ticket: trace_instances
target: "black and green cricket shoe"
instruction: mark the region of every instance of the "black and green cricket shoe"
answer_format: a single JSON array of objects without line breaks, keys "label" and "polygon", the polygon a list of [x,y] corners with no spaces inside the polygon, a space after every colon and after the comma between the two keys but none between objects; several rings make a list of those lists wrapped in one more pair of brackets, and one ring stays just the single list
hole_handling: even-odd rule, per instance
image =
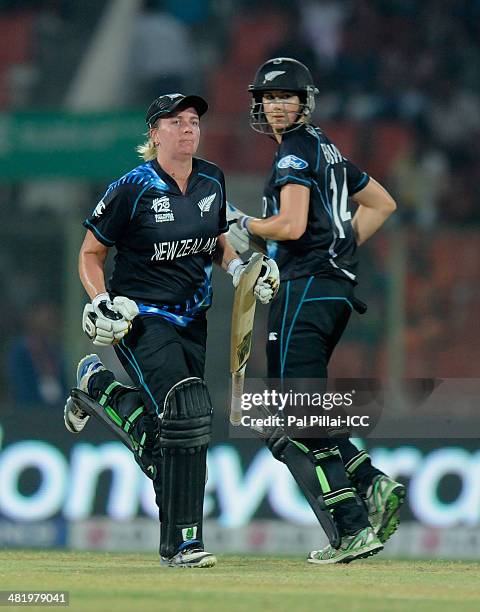
[{"label": "black and green cricket shoe", "polygon": [[398,527],[400,521],[399,514],[400,507],[404,503],[406,492],[404,485],[384,475],[380,475],[375,478],[367,491],[365,502],[367,509],[370,523],[379,540],[384,543],[394,534]]},{"label": "black and green cricket shoe", "polygon": [[336,549],[329,545],[322,549],[317,551],[311,551],[307,559],[308,563],[320,564],[349,563],[355,560],[365,558],[373,555],[379,552],[383,549],[383,545],[380,541],[371,527],[365,527],[355,535],[347,536],[343,536],[341,540],[340,547]]}]

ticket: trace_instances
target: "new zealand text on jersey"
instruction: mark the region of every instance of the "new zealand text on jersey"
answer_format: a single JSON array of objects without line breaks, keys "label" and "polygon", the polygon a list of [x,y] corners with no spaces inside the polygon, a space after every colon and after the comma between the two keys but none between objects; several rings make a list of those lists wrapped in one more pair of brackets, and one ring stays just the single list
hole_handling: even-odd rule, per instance
[{"label": "new zealand text on jersey", "polygon": [[172,260],[176,258],[183,257],[200,253],[207,253],[211,255],[215,249],[217,241],[217,237],[206,239],[201,238],[195,239],[184,239],[176,241],[167,241],[158,243],[154,243],[154,253],[151,258],[151,261],[157,261]]}]

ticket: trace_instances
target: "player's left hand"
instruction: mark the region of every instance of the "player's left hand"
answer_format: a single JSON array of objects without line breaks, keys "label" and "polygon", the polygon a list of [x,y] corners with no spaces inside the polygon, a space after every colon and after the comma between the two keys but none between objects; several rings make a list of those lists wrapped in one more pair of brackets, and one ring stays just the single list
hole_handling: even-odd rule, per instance
[{"label": "player's left hand", "polygon": [[275,261],[270,258],[264,257],[261,270],[254,289],[254,296],[263,304],[268,304],[277,295],[280,285],[280,276],[278,267]]},{"label": "player's left hand", "polygon": [[122,296],[116,296],[113,300],[113,307],[126,321],[130,322],[139,314],[139,310],[137,304],[132,300],[126,297]]}]

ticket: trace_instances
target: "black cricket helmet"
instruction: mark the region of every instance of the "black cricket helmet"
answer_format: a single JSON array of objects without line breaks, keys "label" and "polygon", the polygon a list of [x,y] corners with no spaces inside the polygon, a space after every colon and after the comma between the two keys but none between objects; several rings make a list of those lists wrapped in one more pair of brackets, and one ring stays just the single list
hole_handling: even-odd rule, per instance
[{"label": "black cricket helmet", "polygon": [[265,92],[274,91],[280,91],[291,92],[299,96],[301,104],[296,121],[281,131],[286,132],[296,129],[303,123],[310,118],[315,106],[315,95],[318,91],[313,82],[312,76],[308,68],[300,62],[292,58],[279,57],[268,60],[257,70],[254,81],[247,89],[252,95],[252,101],[250,113],[250,125],[256,131],[272,135],[272,129],[268,123],[263,108],[262,98]]}]

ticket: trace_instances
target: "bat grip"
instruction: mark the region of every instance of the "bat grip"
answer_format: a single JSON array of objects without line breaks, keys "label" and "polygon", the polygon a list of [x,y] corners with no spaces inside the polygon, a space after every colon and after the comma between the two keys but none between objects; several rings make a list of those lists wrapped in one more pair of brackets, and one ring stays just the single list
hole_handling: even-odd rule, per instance
[{"label": "bat grip", "polygon": [[242,397],[244,386],[246,366],[237,372],[232,373],[232,391],[230,413],[230,423],[234,426],[240,425],[242,416]]}]

